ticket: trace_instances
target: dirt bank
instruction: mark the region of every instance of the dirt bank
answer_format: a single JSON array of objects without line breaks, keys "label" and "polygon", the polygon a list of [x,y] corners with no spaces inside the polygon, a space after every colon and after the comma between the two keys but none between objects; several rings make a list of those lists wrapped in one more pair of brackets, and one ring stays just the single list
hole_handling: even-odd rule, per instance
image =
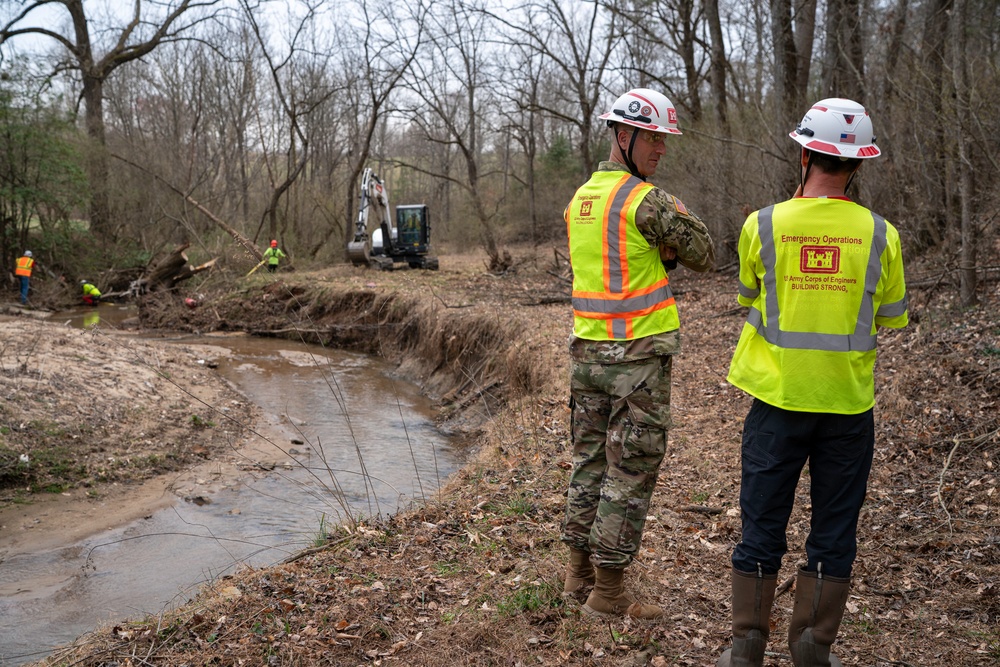
[{"label": "dirt bank", "polygon": [[235,449],[245,444],[246,430],[255,424],[256,411],[215,374],[205,356],[195,347],[141,340],[108,328],[83,330],[29,316],[1,318],[0,327],[0,487],[0,558],[13,552],[28,552],[72,541],[144,515],[175,500],[178,494],[206,492],[183,482],[189,476],[215,480],[239,458]]},{"label": "dirt bank", "polygon": [[[344,267],[315,273],[266,275],[204,297],[193,311],[164,300],[147,303],[142,321],[203,331],[247,329],[378,351],[440,396],[444,407],[482,429],[478,454],[435,501],[386,521],[338,530],[327,546],[277,568],[248,570],[219,582],[184,609],[103,629],[53,657],[49,664],[101,665],[141,657],[150,664],[370,664],[711,665],[729,638],[729,552],[738,535],[739,434],[748,399],[723,380],[745,312],[735,307],[735,278],[724,274],[701,276],[682,270],[673,277],[682,318],[684,352],[675,362],[673,406],[676,421],[640,553],[629,575],[629,586],[669,610],[663,623],[591,622],[558,596],[566,552],[557,540],[568,464],[565,339],[571,324],[562,267],[551,252],[521,257],[516,272],[488,277],[474,257],[461,264],[442,257],[442,271],[375,273]],[[838,651],[845,664],[992,665],[1000,658],[1000,567],[996,461],[1000,430],[996,398],[1000,395],[1000,295],[995,282],[985,285],[982,307],[961,312],[941,290],[912,291],[913,326],[880,335],[876,461],[860,531],[860,551]],[[806,486],[797,499],[782,579],[794,572],[808,527]],[[768,666],[788,664],[781,641],[791,606],[787,589],[776,600]],[[920,267],[910,266],[909,279],[920,280]]]}]

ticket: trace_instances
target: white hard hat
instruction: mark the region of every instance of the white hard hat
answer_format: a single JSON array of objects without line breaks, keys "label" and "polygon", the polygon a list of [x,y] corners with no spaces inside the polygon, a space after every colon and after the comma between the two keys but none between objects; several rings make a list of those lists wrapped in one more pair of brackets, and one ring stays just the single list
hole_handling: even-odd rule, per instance
[{"label": "white hard hat", "polygon": [[666,96],[650,89],[638,88],[629,91],[616,99],[610,111],[598,117],[607,120],[609,124],[620,123],[655,132],[668,133],[677,135],[682,134],[677,125],[677,115],[674,106]]},{"label": "white hard hat", "polygon": [[31,251],[30,250],[26,250],[24,254],[24,256],[28,257],[32,257],[33,255]]},{"label": "white hard hat", "polygon": [[794,131],[788,135],[803,147],[816,152],[839,157],[864,159],[878,157],[882,152],[875,144],[872,121],[864,107],[858,103],[848,99],[838,98],[828,98],[815,103],[806,113]]}]

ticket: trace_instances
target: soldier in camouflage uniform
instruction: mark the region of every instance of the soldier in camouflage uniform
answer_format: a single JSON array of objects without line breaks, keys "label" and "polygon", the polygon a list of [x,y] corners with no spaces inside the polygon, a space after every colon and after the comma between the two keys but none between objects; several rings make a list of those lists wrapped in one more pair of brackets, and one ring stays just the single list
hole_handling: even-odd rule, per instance
[{"label": "soldier in camouflage uniform", "polygon": [[573,272],[574,332],[570,339],[573,460],[562,539],[571,549],[563,593],[580,597],[592,586],[582,610],[593,615],[625,615],[646,619],[662,615],[659,607],[634,601],[624,590],[623,573],[638,550],[649,503],[665,453],[670,417],[670,376],[673,356],[680,351],[679,321],[666,270],[679,262],[696,271],[707,271],[714,263],[714,248],[707,228],[679,199],[646,182],[666,151],[664,141],[667,134],[679,134],[674,107],[666,97],[649,89],[635,89],[618,98],[609,112],[601,116],[615,134],[610,156],[576,194],[565,211]]}]

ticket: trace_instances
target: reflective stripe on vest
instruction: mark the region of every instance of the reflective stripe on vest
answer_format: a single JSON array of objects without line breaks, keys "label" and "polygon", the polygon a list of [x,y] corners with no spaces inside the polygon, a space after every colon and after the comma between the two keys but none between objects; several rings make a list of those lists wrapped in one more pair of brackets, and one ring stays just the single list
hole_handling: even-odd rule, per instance
[{"label": "reflective stripe on vest", "polygon": [[34,261],[33,258],[22,256],[16,260],[15,275],[22,276],[30,276]]},{"label": "reflective stripe on vest", "polygon": [[[764,268],[764,282],[767,319],[765,323],[759,309],[751,308],[746,321],[769,343],[786,349],[807,349],[840,352],[858,351],[865,352],[876,349],[876,336],[871,333],[875,314],[873,299],[881,274],[881,256],[886,246],[886,220],[873,212],[874,227],[870,251],[864,279],[864,289],[854,332],[850,334],[831,334],[811,332],[786,331],[780,328],[776,270],[776,253],[773,236],[773,205],[758,211],[758,233],[761,243],[760,257]],[[901,315],[906,309],[906,298],[901,301],[880,307],[878,315],[889,317],[894,313]],[[741,293],[748,297],[757,296],[750,290],[744,290],[741,286]]]},{"label": "reflective stripe on vest", "polygon": [[[651,285],[633,287],[629,261],[627,240],[630,213],[653,186],[627,174],[619,179],[609,194],[610,199],[602,221],[603,242],[602,254],[604,291],[573,290],[572,302],[575,317],[593,320],[605,320],[607,325],[605,334],[608,339],[634,339],[634,320],[674,306],[674,300],[666,274]],[[568,225],[573,214],[567,214]]]}]

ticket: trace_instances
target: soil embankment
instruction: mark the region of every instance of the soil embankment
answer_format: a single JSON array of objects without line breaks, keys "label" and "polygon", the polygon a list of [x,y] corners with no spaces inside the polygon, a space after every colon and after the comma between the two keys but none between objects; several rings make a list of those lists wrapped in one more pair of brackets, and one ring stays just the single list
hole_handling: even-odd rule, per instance
[{"label": "soil embankment", "polygon": [[[326,545],[277,568],[251,570],[219,582],[183,609],[102,629],[53,657],[49,664],[97,665],[139,657],[152,664],[454,664],[710,665],[729,639],[729,552],[738,535],[739,434],[748,399],[723,381],[744,314],[735,304],[735,278],[678,271],[673,279],[681,312],[685,349],[675,364],[673,407],[676,424],[652,505],[643,545],[627,581],[636,592],[669,610],[663,623],[591,622],[558,595],[566,552],[557,540],[569,460],[565,341],[571,321],[560,268],[547,259],[526,260],[507,276],[488,276],[474,263],[459,266],[442,257],[442,271],[376,273],[345,267],[305,275],[281,274],[243,283],[241,288],[203,297],[196,309],[184,310],[165,300],[146,304],[143,326],[166,325],[202,331],[248,329],[381,353],[439,397],[456,424],[479,428],[478,453],[435,500],[386,520],[341,528]],[[992,284],[980,309],[961,312],[943,294],[911,293],[912,326],[880,336],[876,460],[860,531],[860,548],[851,597],[837,650],[845,664],[993,665],[1000,656],[1000,572],[996,459],[1000,433],[996,405],[1000,389],[1000,295]],[[802,485],[789,529],[790,550],[781,579],[794,572],[808,529],[808,485]],[[791,597],[786,589],[776,600],[768,665],[780,665]]]}]

